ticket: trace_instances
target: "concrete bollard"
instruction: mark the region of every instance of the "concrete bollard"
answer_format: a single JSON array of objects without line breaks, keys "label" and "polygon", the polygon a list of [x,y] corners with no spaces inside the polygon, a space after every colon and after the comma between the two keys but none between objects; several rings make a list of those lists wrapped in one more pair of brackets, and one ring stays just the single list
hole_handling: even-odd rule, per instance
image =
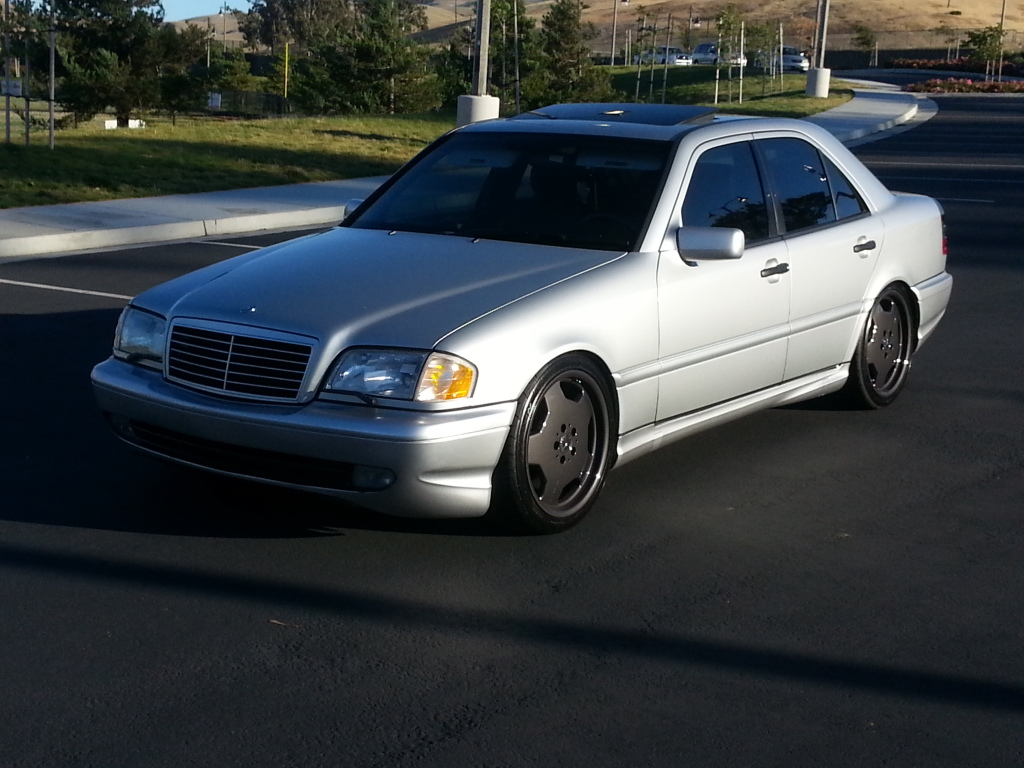
[{"label": "concrete bollard", "polygon": [[806,84],[805,95],[820,98],[825,98],[829,97],[830,77],[831,70],[827,68],[816,68],[809,70]]},{"label": "concrete bollard", "polygon": [[468,95],[459,95],[457,109],[457,126],[461,127],[469,124],[499,117],[500,111],[500,99],[492,96]]}]

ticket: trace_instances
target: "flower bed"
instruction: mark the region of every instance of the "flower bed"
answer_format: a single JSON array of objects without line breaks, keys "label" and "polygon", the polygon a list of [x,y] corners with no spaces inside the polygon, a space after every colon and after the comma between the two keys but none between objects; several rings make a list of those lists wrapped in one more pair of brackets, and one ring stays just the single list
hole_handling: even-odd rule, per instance
[{"label": "flower bed", "polygon": [[905,86],[905,90],[914,92],[933,93],[1019,93],[1024,94],[1024,81],[1006,81],[1002,82],[954,78],[937,79],[916,83]]},{"label": "flower bed", "polygon": [[[888,63],[889,67],[904,69],[923,69],[943,71],[985,74],[985,63],[963,57],[952,60],[916,59],[895,59]],[[1005,76],[1024,76],[1024,66],[1009,59],[1008,53],[1008,60],[1004,61],[1002,73]]]}]

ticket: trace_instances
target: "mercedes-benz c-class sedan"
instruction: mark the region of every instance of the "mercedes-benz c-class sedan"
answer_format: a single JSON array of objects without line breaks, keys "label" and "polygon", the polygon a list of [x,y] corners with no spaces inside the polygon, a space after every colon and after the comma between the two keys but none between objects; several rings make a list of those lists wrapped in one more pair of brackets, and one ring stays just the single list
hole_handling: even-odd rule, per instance
[{"label": "mercedes-benz c-class sedan", "polygon": [[121,313],[111,356],[91,374],[100,407],[118,436],[143,451],[196,468],[330,495],[388,514],[425,517],[493,516],[529,532],[555,532],[573,525],[593,506],[611,468],[707,427],[763,409],[841,391],[853,403],[871,409],[891,404],[904,388],[913,355],[936,329],[951,294],[941,207],[931,198],[890,192],[835,138],[803,120],[723,118],[703,108],[654,105],[587,104],[550,106],[530,114],[458,128],[439,139],[349,212],[341,226],[203,268],[142,293]]}]

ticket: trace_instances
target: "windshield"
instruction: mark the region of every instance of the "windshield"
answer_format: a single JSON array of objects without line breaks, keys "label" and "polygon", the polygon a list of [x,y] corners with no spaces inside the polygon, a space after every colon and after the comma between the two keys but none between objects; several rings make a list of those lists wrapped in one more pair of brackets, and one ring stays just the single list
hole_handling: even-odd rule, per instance
[{"label": "windshield", "polygon": [[360,228],[407,231],[617,251],[633,250],[644,229],[661,186],[666,160],[671,146],[670,142],[559,134],[521,133],[454,133],[413,166],[345,226]]}]

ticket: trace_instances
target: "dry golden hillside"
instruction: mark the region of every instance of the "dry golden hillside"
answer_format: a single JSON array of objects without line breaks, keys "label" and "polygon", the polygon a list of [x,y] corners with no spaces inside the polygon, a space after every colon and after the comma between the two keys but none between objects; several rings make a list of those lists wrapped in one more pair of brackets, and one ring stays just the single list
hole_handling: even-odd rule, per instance
[{"label": "dry golden hillside", "polygon": [[[999,24],[1002,5],[1000,0],[832,0],[829,21],[829,35],[839,47],[846,44],[855,25],[865,25],[877,34],[881,45],[895,48],[944,46],[943,36],[931,32],[941,26],[963,31]],[[617,3],[618,47],[624,46],[626,29],[634,25],[641,6],[648,14],[659,14],[659,27],[664,28],[668,13],[673,15],[673,44],[682,44],[691,14],[704,20],[700,30],[692,30],[691,43],[695,44],[704,35],[711,40],[714,34],[707,21],[728,5],[733,4],[745,19],[751,22],[782,22],[788,39],[797,44],[810,40],[814,29],[815,0],[706,0],[695,2],[687,0],[631,0],[627,5],[618,0],[585,0],[584,18],[595,24],[600,34],[593,44],[594,50],[603,50],[610,43],[613,13]],[[472,15],[475,4],[469,0],[433,0],[429,15],[432,27],[453,23],[456,11],[461,20]],[[1024,1],[1006,0],[1006,23],[1008,48],[1015,49],[1024,45]],[[549,4],[549,0],[527,1],[528,14],[540,18]]]},{"label": "dry golden hillside", "polygon": [[[882,48],[944,47],[946,35],[934,33],[937,28],[965,31],[999,24],[1002,0],[831,0],[829,35],[832,47],[847,47],[851,30],[856,25],[865,25],[876,34]],[[814,29],[815,0],[648,0],[585,0],[584,18],[596,26],[600,34],[591,47],[597,52],[610,48],[613,13],[617,4],[617,47],[624,48],[627,31],[635,25],[639,9],[659,16],[658,27],[664,30],[669,12],[673,19],[673,44],[683,45],[690,17],[703,19],[701,29],[691,29],[691,46],[703,39],[713,39],[714,32],[708,21],[729,4],[734,4],[745,20],[752,22],[779,22],[783,24],[788,44],[808,45]],[[438,31],[429,38],[438,42],[455,21],[464,22],[475,14],[475,0],[433,0],[425,6],[429,27]],[[242,45],[242,38],[233,14],[215,14],[172,23],[176,25],[191,23],[211,30],[216,40],[224,40],[230,47]],[[1007,49],[1016,50],[1024,46],[1024,1],[1006,0]],[[541,18],[551,0],[526,0],[529,15]]]}]

